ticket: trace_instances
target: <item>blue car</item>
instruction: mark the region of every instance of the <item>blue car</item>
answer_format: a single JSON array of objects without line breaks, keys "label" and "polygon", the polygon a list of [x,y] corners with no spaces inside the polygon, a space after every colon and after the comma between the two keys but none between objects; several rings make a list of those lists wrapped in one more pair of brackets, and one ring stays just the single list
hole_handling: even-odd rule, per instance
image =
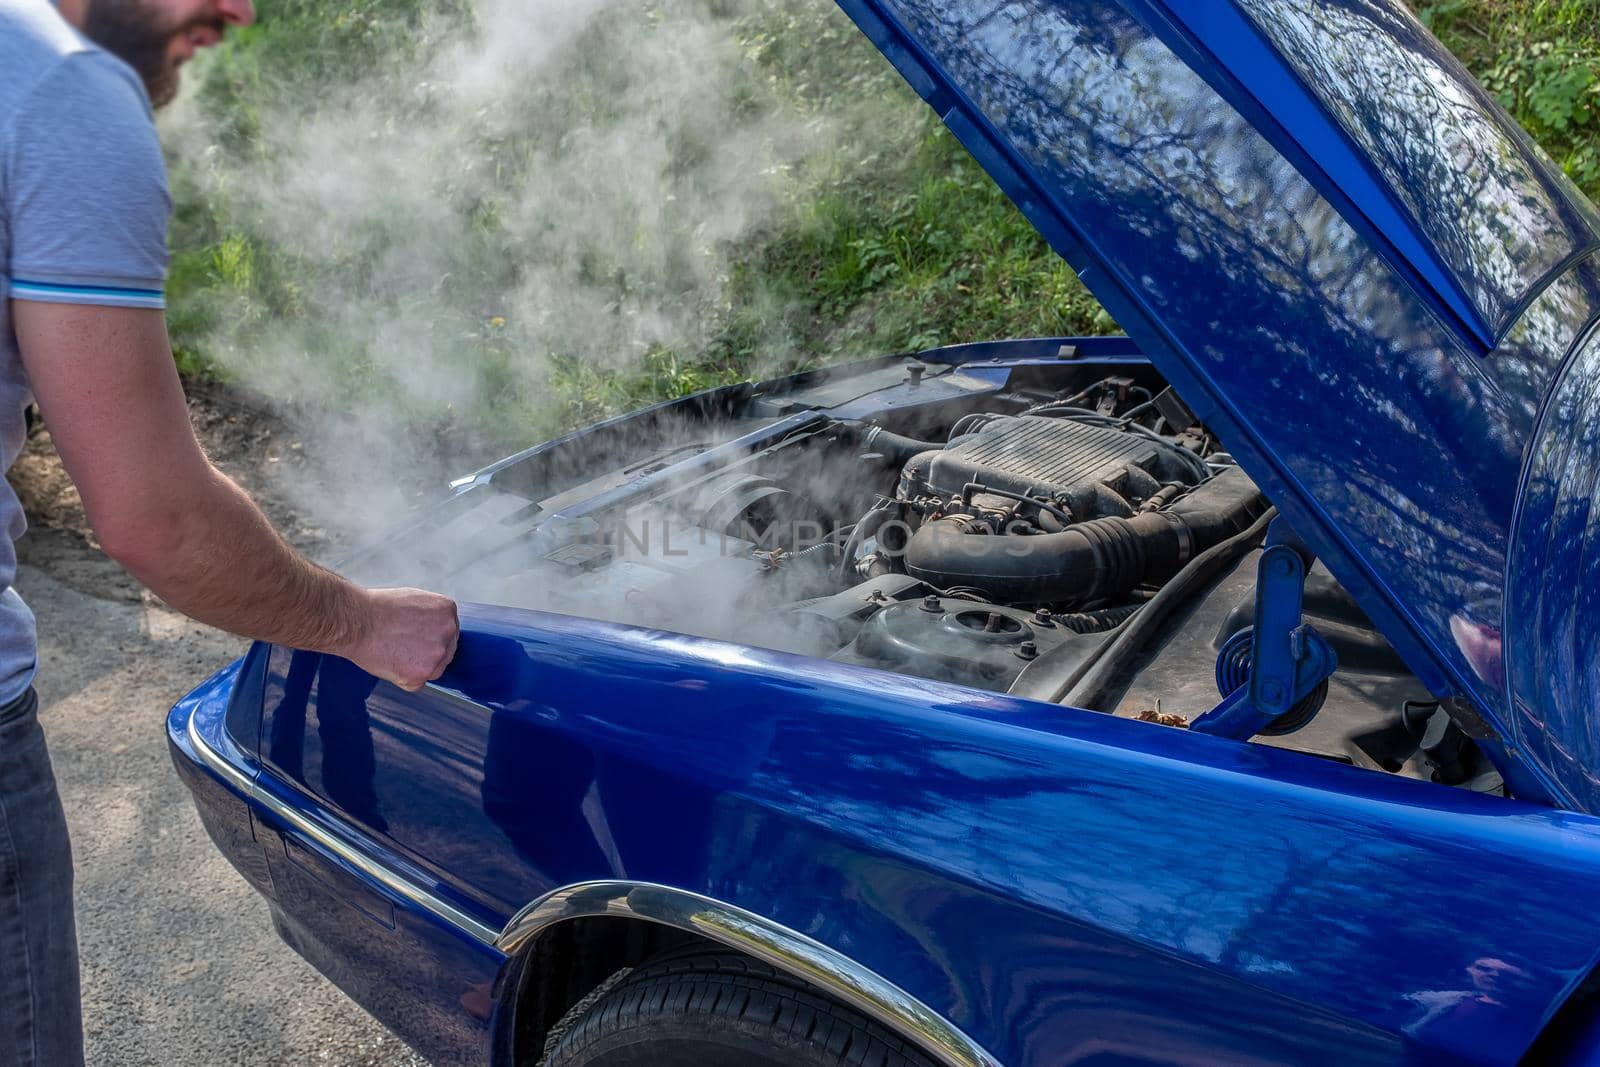
[{"label": "blue car", "polygon": [[586,428],[465,477],[427,518],[360,557],[357,577],[432,585],[464,599],[461,653],[437,683],[409,695],[333,658],[260,645],[184,698],[167,719],[172,755],[217,846],[267,900],[285,941],[437,1065],[1016,1067],[1127,1063],[1595,1063],[1600,1046],[1600,461],[1600,215],[1397,0],[841,0],[842,6],[1093,290],[1129,336],[969,344],[713,390]]}]

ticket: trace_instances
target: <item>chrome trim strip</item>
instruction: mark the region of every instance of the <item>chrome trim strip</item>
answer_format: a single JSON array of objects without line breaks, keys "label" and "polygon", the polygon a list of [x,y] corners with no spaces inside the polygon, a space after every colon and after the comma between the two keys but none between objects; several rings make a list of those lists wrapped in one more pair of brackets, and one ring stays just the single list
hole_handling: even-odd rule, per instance
[{"label": "chrome trim strip", "polygon": [[245,772],[227,760],[202,738],[194,714],[191,710],[186,730],[188,738],[201,762],[253,804],[259,806],[395,894],[487,945],[494,945],[500,932],[473,918],[416,883],[386,868],[325,824],[292,807],[262,788]]},{"label": "chrome trim strip", "polygon": [[657,884],[623,881],[597,881],[558,888],[528,905],[512,918],[495,942],[509,956],[554,925],[574,918],[610,916],[645,920],[692,932],[762,960],[785,973],[801,978],[910,1041],[946,1067],[1001,1067],[998,1060],[938,1013],[898,987],[818,941],[738,907],[702,895]]}]

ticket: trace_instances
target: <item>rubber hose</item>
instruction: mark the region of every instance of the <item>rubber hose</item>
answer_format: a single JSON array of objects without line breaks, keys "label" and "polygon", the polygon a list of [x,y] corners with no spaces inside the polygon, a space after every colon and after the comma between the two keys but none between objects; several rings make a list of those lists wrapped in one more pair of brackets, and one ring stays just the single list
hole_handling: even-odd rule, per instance
[{"label": "rubber hose", "polygon": [[841,579],[847,578],[850,566],[855,562],[855,554],[859,546],[876,533],[880,526],[895,514],[895,505],[887,504],[872,508],[856,525],[844,546],[837,564],[838,574]]},{"label": "rubber hose", "polygon": [[869,426],[859,433],[860,444],[864,451],[877,452],[898,466],[903,466],[921,452],[944,450],[946,442],[925,441],[891,432],[877,426]]},{"label": "rubber hose", "polygon": [[1097,657],[1074,674],[1047,691],[1033,691],[1022,694],[1032,698],[1095,709],[1109,708],[1113,703],[1112,693],[1126,688],[1132,665],[1143,655],[1150,642],[1168,619],[1246,553],[1261,543],[1270,522],[1278,513],[1269,507],[1249,528],[1197,556],[1170,582],[1163,587]]},{"label": "rubber hose", "polygon": [[1084,612],[1053,615],[1051,621],[1076,633],[1083,634],[1101,633],[1117,627],[1143,608],[1144,604],[1133,604]]},{"label": "rubber hose", "polygon": [[1243,472],[1235,467],[1214,477],[1165,509],[1124,518],[1112,517],[1078,523],[1061,532],[1046,534],[992,534],[970,517],[958,516],[926,522],[912,537],[904,556],[905,572],[934,586],[968,586],[1001,603],[1082,603],[1123,594],[1141,584],[1162,582],[1177,572],[1188,559],[1245,528],[1265,506],[1264,498]]}]

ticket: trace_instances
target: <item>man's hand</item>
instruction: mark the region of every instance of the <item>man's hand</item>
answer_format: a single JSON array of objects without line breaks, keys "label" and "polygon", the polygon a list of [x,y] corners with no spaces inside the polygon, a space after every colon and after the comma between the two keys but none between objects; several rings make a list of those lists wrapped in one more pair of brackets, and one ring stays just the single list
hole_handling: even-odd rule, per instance
[{"label": "man's hand", "polygon": [[454,654],[458,628],[454,603],[445,598],[414,590],[365,591],[300,556],[282,539],[248,496],[209,462],[194,437],[160,311],[13,300],[13,321],[30,381],[65,466],[80,491],[88,517],[104,550],[171,606],[203,622],[253,639],[344,656],[377,676],[413,690],[439,675]]},{"label": "man's hand", "polygon": [[456,604],[448,598],[419,589],[374,589],[365,595],[368,621],[350,649],[342,654],[372,675],[391,682],[407,691],[415,691],[439,676],[454,657],[459,633]]}]

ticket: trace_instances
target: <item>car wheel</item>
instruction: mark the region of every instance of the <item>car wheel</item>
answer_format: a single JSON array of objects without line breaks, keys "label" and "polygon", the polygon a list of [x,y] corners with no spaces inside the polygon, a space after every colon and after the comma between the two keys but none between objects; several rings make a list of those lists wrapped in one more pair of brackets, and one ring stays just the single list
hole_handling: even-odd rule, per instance
[{"label": "car wheel", "polygon": [[935,1067],[929,1059],[877,1023],[764,964],[736,954],[702,952],[644,964],[587,1007],[560,1038],[545,1061],[546,1067]]}]

